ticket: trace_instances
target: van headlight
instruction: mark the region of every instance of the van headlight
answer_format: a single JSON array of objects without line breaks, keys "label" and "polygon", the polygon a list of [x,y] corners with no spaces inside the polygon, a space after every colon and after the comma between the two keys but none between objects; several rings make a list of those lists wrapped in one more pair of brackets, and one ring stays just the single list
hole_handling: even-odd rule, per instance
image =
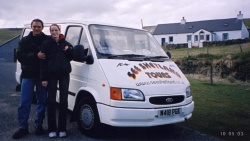
[{"label": "van headlight", "polygon": [[127,89],[117,88],[111,87],[110,90],[110,98],[113,100],[118,100],[133,101],[144,101],[145,99],[143,94],[140,90],[132,89]]},{"label": "van headlight", "polygon": [[192,96],[192,94],[190,86],[189,85],[186,89],[186,98],[187,98],[191,96]]}]

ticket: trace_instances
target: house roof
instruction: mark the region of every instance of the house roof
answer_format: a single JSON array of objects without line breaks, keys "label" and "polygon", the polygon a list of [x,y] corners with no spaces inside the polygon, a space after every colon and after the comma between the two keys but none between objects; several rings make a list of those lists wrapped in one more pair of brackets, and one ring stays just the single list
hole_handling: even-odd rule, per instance
[{"label": "house roof", "polygon": [[232,18],[230,19],[223,19],[211,20],[201,21],[191,22],[187,22],[184,24],[179,23],[163,24],[158,24],[153,33],[153,35],[176,34],[187,33],[193,33],[201,29],[203,29],[211,32],[220,31],[228,31],[241,30],[242,26],[242,20],[237,20],[237,18]]}]

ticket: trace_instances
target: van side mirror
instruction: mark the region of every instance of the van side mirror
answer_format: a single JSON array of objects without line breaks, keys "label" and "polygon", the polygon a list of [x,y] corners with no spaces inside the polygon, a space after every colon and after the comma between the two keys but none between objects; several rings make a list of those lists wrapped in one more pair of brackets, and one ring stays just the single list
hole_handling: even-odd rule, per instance
[{"label": "van side mirror", "polygon": [[83,62],[84,60],[84,56],[85,58],[84,53],[84,46],[79,44],[80,45],[76,45],[74,46],[73,59],[74,61]]},{"label": "van side mirror", "polygon": [[93,56],[91,55],[87,55],[88,51],[88,49],[84,49],[84,46],[80,44],[79,45],[75,45],[74,47],[73,58],[74,61],[82,62],[86,61],[86,64],[93,64],[94,62]]},{"label": "van side mirror", "polygon": [[94,62],[93,56],[91,55],[87,55],[84,59],[85,62],[86,60],[86,64],[93,64]]},{"label": "van side mirror", "polygon": [[171,60],[171,54],[168,50],[166,53],[169,57]]}]

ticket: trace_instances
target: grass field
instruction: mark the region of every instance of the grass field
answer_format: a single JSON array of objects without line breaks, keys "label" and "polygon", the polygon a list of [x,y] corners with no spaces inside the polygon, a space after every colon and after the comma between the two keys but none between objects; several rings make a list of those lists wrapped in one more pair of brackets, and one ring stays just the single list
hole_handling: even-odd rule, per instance
[{"label": "grass field", "polygon": [[202,132],[202,133],[218,137],[225,140],[250,140],[250,109],[249,111],[250,103],[250,84],[243,83],[243,82],[235,84],[223,83],[217,83],[213,85],[210,85],[209,81],[204,81],[198,80],[188,76],[188,78],[191,84],[193,99],[195,103],[195,109],[192,116],[190,120],[180,124],[193,129]]},{"label": "grass field", "polygon": [[0,29],[0,45],[1,45],[7,41],[17,36],[18,35],[20,35],[22,30],[20,29],[10,29],[12,30],[8,29]]},{"label": "grass field", "polygon": [[214,46],[210,47],[196,48],[191,48],[193,49],[187,48],[178,49],[168,50],[171,52],[172,56],[173,59],[177,59],[184,58],[190,56],[195,56],[201,54],[207,54],[207,53],[212,55],[219,56],[217,57],[227,54],[235,54],[241,52],[242,49],[242,52],[250,52],[250,43],[244,43],[239,45],[238,44],[223,46]]}]

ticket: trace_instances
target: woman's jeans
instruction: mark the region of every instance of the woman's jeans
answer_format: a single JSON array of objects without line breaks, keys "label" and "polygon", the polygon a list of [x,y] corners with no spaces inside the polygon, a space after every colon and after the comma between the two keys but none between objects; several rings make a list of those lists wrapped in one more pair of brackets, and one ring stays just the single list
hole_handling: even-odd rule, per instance
[{"label": "woman's jeans", "polygon": [[18,108],[18,112],[19,128],[22,129],[28,129],[28,121],[30,113],[31,105],[32,104],[34,89],[36,93],[37,104],[36,105],[36,118],[35,122],[36,126],[41,126],[43,125],[43,121],[45,117],[45,111],[47,104],[47,90],[46,88],[42,86],[42,84],[41,80],[37,79],[29,79],[23,78],[22,81],[21,86],[20,101],[20,105]]},{"label": "woman's jeans", "polygon": [[[68,101],[68,96],[69,78],[69,74],[59,74],[51,76],[50,75],[48,82],[48,116],[48,132],[65,132],[66,130],[67,115]],[[59,82],[59,112],[58,123],[58,127],[57,129],[56,110],[56,98],[58,82]]]}]

